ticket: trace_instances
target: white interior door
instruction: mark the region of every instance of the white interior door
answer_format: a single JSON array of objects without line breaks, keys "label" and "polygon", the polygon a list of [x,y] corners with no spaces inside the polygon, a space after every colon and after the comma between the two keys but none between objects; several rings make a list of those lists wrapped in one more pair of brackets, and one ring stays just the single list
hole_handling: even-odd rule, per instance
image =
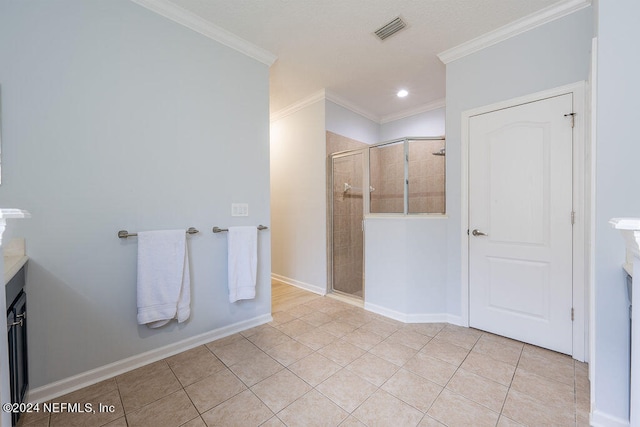
[{"label": "white interior door", "polygon": [[568,354],[572,354],[572,117],[564,115],[572,112],[572,94],[566,94],[471,117],[469,121],[469,316],[470,326]]}]

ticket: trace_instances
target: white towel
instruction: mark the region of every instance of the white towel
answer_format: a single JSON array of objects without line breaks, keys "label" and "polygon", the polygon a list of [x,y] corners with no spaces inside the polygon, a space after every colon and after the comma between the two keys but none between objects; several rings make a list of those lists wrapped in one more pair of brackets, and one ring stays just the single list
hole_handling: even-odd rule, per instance
[{"label": "white towel", "polygon": [[229,227],[228,238],[228,276],[229,298],[230,302],[234,302],[242,299],[251,299],[255,298],[256,277],[257,265],[257,226],[247,226],[245,227]]},{"label": "white towel", "polygon": [[173,318],[177,318],[178,322],[183,322],[190,317],[190,281],[188,257],[185,230],[163,230],[159,231],[138,232],[138,263],[137,304],[138,310],[137,319],[139,324],[145,324],[151,328],[155,328],[165,325]]}]

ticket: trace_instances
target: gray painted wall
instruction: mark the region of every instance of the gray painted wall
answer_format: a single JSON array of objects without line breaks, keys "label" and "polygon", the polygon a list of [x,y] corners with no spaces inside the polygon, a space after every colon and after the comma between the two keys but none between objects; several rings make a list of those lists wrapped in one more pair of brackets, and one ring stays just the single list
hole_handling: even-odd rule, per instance
[{"label": "gray painted wall", "polygon": [[640,217],[640,206],[638,164],[640,157],[637,123],[640,111],[636,95],[640,92],[640,60],[636,54],[640,31],[637,19],[640,14],[640,5],[636,0],[599,1],[598,22],[597,109],[596,164],[595,261],[595,352],[596,356],[595,373],[595,416],[605,415],[628,421],[629,351],[629,325],[625,279],[621,266],[624,259],[624,244],[620,233],[609,226],[607,222],[613,217]]},{"label": "gray painted wall", "polygon": [[326,130],[352,139],[369,144],[380,142],[380,125],[377,123],[361,115],[326,99],[325,104]]},{"label": "gray painted wall", "polygon": [[385,123],[380,125],[380,141],[387,141],[408,136],[443,136],[445,133],[445,109],[444,107]]},{"label": "gray painted wall", "polygon": [[[3,180],[0,190],[0,206],[28,209],[33,218],[14,225],[13,235],[26,237],[28,256],[29,339],[31,387],[38,387],[137,354],[241,321],[270,313],[270,232],[260,233],[257,300],[229,304],[226,286],[226,236],[211,233],[211,226],[270,224],[269,193],[268,67],[126,0],[94,1],[73,0],[1,1],[0,8],[0,82],[2,86]],[[136,324],[136,239],[119,240],[115,233],[124,227],[130,231],[198,227],[202,233],[189,238],[192,289],[191,320],[154,331]],[[230,218],[231,202],[249,203],[249,218]]]}]

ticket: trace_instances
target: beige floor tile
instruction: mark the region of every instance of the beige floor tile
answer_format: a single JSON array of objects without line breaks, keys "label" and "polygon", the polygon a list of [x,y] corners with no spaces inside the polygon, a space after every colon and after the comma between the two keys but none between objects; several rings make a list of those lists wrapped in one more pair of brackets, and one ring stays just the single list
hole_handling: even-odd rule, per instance
[{"label": "beige floor tile", "polygon": [[503,415],[501,415],[498,422],[497,427],[525,427],[521,424],[515,421],[508,418]]},{"label": "beige floor tile", "polygon": [[401,344],[396,344],[383,341],[370,349],[369,352],[398,366],[402,366],[418,352],[416,350]]},{"label": "beige floor tile", "polygon": [[121,393],[127,393],[131,390],[134,390],[143,383],[155,377],[169,374],[173,375],[165,359],[142,367],[138,368],[116,377],[117,386]]},{"label": "beige floor tile", "polygon": [[511,387],[512,390],[515,390],[527,395],[545,404],[552,406],[571,406],[575,401],[574,387],[545,377],[540,376],[519,368],[516,371]]},{"label": "beige floor tile", "polygon": [[316,327],[318,327],[322,325],[333,321],[335,319],[331,315],[324,313],[320,311],[315,311],[317,312],[312,312],[301,317],[300,320],[304,321]]},{"label": "beige floor tile", "polygon": [[186,423],[179,427],[208,427],[200,415],[199,417],[195,418],[192,420]]},{"label": "beige floor tile", "polygon": [[[125,413],[117,390],[113,390],[97,396],[92,396],[88,401],[83,398],[73,401],[69,401],[65,403],[78,404],[79,412],[71,412],[65,411],[52,413],[50,419],[50,426],[53,427],[96,426],[101,426],[124,416]],[[113,412],[109,411],[100,411],[99,406],[101,402],[105,407],[112,406],[116,409]]]},{"label": "beige floor tile", "polygon": [[354,416],[365,424],[370,427],[385,426],[417,426],[424,414],[413,407],[382,390],[378,390],[357,409],[353,413]]},{"label": "beige floor tile", "polygon": [[342,366],[345,366],[364,354],[365,350],[351,344],[344,340],[339,339],[318,350],[319,353]]},{"label": "beige floor tile", "polygon": [[508,387],[475,374],[467,371],[461,368],[455,374],[449,382],[446,388],[452,391],[486,407],[496,412],[501,412],[508,391]]},{"label": "beige floor tile", "polygon": [[288,366],[293,363],[307,356],[313,352],[313,350],[305,345],[289,337],[289,340],[265,351],[268,354],[284,366]]},{"label": "beige floor tile", "polygon": [[199,416],[198,412],[183,389],[176,392],[127,415],[128,427],[154,427],[161,426],[166,427],[175,426],[179,426]]},{"label": "beige floor tile", "polygon": [[269,349],[285,342],[291,339],[290,337],[279,330],[273,327],[269,326],[268,328],[265,328],[253,335],[246,338],[259,348],[265,351]]},{"label": "beige floor tile", "polygon": [[408,324],[402,329],[414,332],[430,337],[434,337],[443,330],[446,324],[442,323],[416,323],[412,324]]},{"label": "beige floor tile", "polygon": [[338,426],[349,414],[316,390],[312,390],[280,412],[276,415],[289,427],[327,427]]},{"label": "beige floor tile", "polygon": [[369,331],[381,336],[384,338],[388,337],[399,329],[398,325],[388,323],[384,321],[380,320],[373,320],[363,325],[360,329],[364,331]]},{"label": "beige floor tile", "polygon": [[288,313],[293,316],[297,318],[303,317],[303,316],[314,312],[315,310],[307,305],[303,304],[299,304],[292,308],[287,310]]},{"label": "beige floor tile", "polygon": [[383,341],[383,337],[373,332],[361,329],[357,329],[352,332],[345,335],[343,339],[367,351],[379,343]]},{"label": "beige floor tile", "polygon": [[458,368],[455,366],[435,358],[431,357],[424,353],[418,353],[404,365],[404,368],[424,378],[442,386],[445,386]]},{"label": "beige floor tile", "polygon": [[262,427],[286,427],[286,425],[276,416],[274,416],[267,421],[260,426]]},{"label": "beige floor tile", "polygon": [[[38,411],[29,412],[25,412],[21,414],[18,422],[19,427],[27,426],[34,427],[38,427],[43,426],[48,427],[49,423],[50,413],[44,411],[41,404]],[[81,389],[80,392],[85,389]]]},{"label": "beige floor tile", "polygon": [[516,366],[520,358],[522,352],[523,344],[519,344],[505,338],[501,340],[497,337],[493,335],[488,334],[481,337],[473,348],[473,352],[485,354],[497,360]]},{"label": "beige floor tile", "polygon": [[308,383],[313,386],[315,386],[319,384],[341,369],[341,366],[318,353],[313,353],[289,366],[289,370]]},{"label": "beige floor tile", "polygon": [[567,408],[562,408],[552,407],[516,390],[512,389],[508,393],[502,414],[508,418],[522,424],[530,426],[569,426],[574,424],[575,420],[575,413],[573,407]]},{"label": "beige floor tile", "polygon": [[[90,401],[96,397],[111,391],[119,389],[115,377],[107,380],[91,385],[71,393],[52,399],[53,402],[68,402],[70,403],[82,401]],[[42,418],[36,413],[30,413],[28,418]],[[161,362],[158,366],[164,366]]]},{"label": "beige floor tile", "polygon": [[[113,421],[103,425],[102,427],[128,427],[127,420],[126,422],[126,417],[122,417],[117,419]],[[203,424],[202,426],[190,426],[187,424],[183,427],[207,427]],[[34,425],[29,425],[29,427],[37,427]],[[50,424],[47,424],[42,427],[47,426]]]},{"label": "beige floor tile", "polygon": [[453,365],[458,366],[462,363],[469,353],[468,349],[453,344],[437,337],[431,340],[422,348],[421,352],[430,356],[444,361]]},{"label": "beige floor tile", "polygon": [[202,414],[202,418],[208,427],[220,426],[229,427],[256,427],[273,417],[273,412],[266,406],[250,391],[246,390],[212,409]]},{"label": "beige floor tile", "polygon": [[246,338],[247,338],[265,330],[272,329],[273,327],[267,323],[266,323],[244,330],[239,333]]},{"label": "beige floor tile", "polygon": [[431,339],[431,337],[403,328],[398,330],[388,337],[385,341],[391,344],[400,344],[418,351],[424,347]]},{"label": "beige floor tile", "polygon": [[350,323],[339,320],[334,320],[334,321],[321,325],[318,329],[340,338],[349,333],[353,331],[358,327]]},{"label": "beige floor tile", "polygon": [[280,331],[292,338],[294,338],[307,332],[315,329],[314,326],[299,319],[298,319],[282,324],[276,326]]},{"label": "beige floor tile", "polygon": [[276,312],[272,313],[273,322],[272,320],[271,325],[272,326],[283,324],[291,321],[297,319],[289,313],[285,311],[278,311],[280,312]]},{"label": "beige floor tile", "polygon": [[346,411],[350,413],[354,410],[376,391],[378,387],[366,381],[354,373],[343,368],[315,388]]},{"label": "beige floor tile", "polygon": [[438,338],[447,341],[453,344],[466,349],[471,350],[478,340],[480,336],[475,333],[469,331],[473,330],[457,327],[456,329],[450,327],[453,325],[448,325],[435,336]]},{"label": "beige floor tile", "polygon": [[399,368],[398,366],[370,353],[365,353],[364,355],[354,361],[345,368],[356,374],[365,380],[377,386],[380,386],[396,372]]},{"label": "beige floor tile", "polygon": [[220,360],[227,366],[233,365],[262,353],[262,351],[247,339],[243,337],[242,339],[236,339],[226,345],[212,348],[207,345]]},{"label": "beige floor tile", "polygon": [[570,357],[529,345],[525,345],[519,362],[518,367],[541,376],[547,377],[569,385],[573,385],[575,380],[575,375],[574,364]]},{"label": "beige floor tile", "polygon": [[281,370],[285,368],[266,353],[261,353],[256,355],[237,364],[230,366],[229,369],[249,387],[250,387]]},{"label": "beige floor tile", "polygon": [[352,416],[349,416],[348,418],[343,421],[340,425],[340,427],[367,427],[366,425],[361,422],[356,418]]},{"label": "beige floor tile", "polygon": [[421,421],[418,425],[418,427],[446,427],[445,425],[439,422],[428,415],[425,415]]},{"label": "beige floor tile", "polygon": [[515,366],[509,364],[492,358],[489,356],[484,354],[471,352],[462,364],[461,368],[467,371],[474,373],[506,386],[510,386],[515,370]]},{"label": "beige floor tile", "polygon": [[463,427],[472,426],[476,427],[491,426],[495,426],[498,420],[499,414],[483,406],[445,389],[436,400],[429,410],[427,414],[446,425],[452,427]]},{"label": "beige floor tile", "polygon": [[244,335],[243,337],[240,333],[236,333],[205,344],[205,346],[215,353],[214,350],[220,348],[237,341],[245,340]]},{"label": "beige floor tile", "polygon": [[226,367],[206,346],[200,346],[166,359],[171,369],[183,386],[186,386],[196,381],[221,370]]},{"label": "beige floor tile", "polygon": [[297,399],[312,389],[307,383],[286,369],[284,369],[253,386],[251,390],[270,410],[276,413],[283,409]]},{"label": "beige floor tile", "polygon": [[381,388],[390,394],[409,404],[422,412],[426,412],[430,407],[441,392],[443,387],[411,372],[402,368],[384,384]]},{"label": "beige floor tile", "polygon": [[167,364],[157,366],[153,375],[142,375],[137,377],[132,381],[120,381],[119,384],[120,397],[124,406],[125,411],[128,413],[175,392],[183,388],[182,386]]},{"label": "beige floor tile", "polygon": [[199,412],[202,413],[225,401],[246,389],[245,385],[228,369],[224,369],[201,380],[186,387],[185,390],[191,400]]},{"label": "beige floor tile", "polygon": [[333,335],[318,329],[314,329],[307,332],[296,337],[296,340],[313,349],[317,350],[329,344],[337,339],[337,337]]}]

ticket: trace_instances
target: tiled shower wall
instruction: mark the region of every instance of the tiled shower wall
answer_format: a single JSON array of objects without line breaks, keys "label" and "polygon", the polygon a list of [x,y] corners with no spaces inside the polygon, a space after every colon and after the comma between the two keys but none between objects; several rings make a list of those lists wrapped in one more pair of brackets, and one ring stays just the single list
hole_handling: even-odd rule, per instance
[{"label": "tiled shower wall", "polygon": [[[409,140],[409,213],[445,213],[445,157],[432,155],[444,148],[444,140],[422,141],[413,141]],[[401,143],[387,146],[381,146],[370,151],[370,167],[371,185],[374,189],[371,195],[371,213],[402,213],[404,209],[404,188],[403,184],[404,176],[404,147]]]},{"label": "tiled shower wall", "polygon": [[[359,155],[336,159],[334,171],[334,188],[329,188],[329,180],[327,180],[328,197],[334,199],[333,226],[333,251],[328,247],[329,254],[333,254],[333,289],[362,297],[363,271],[363,235],[361,223],[363,216],[363,185],[362,166],[363,156]],[[327,158],[329,162],[328,174],[332,174],[330,155],[337,152],[367,148],[367,144],[327,131],[326,136]],[[328,199],[327,208],[327,219],[333,214],[330,210],[331,203]],[[351,185],[355,189],[344,192],[344,183]],[[326,221],[328,225],[327,234],[332,233],[330,221]]]}]

